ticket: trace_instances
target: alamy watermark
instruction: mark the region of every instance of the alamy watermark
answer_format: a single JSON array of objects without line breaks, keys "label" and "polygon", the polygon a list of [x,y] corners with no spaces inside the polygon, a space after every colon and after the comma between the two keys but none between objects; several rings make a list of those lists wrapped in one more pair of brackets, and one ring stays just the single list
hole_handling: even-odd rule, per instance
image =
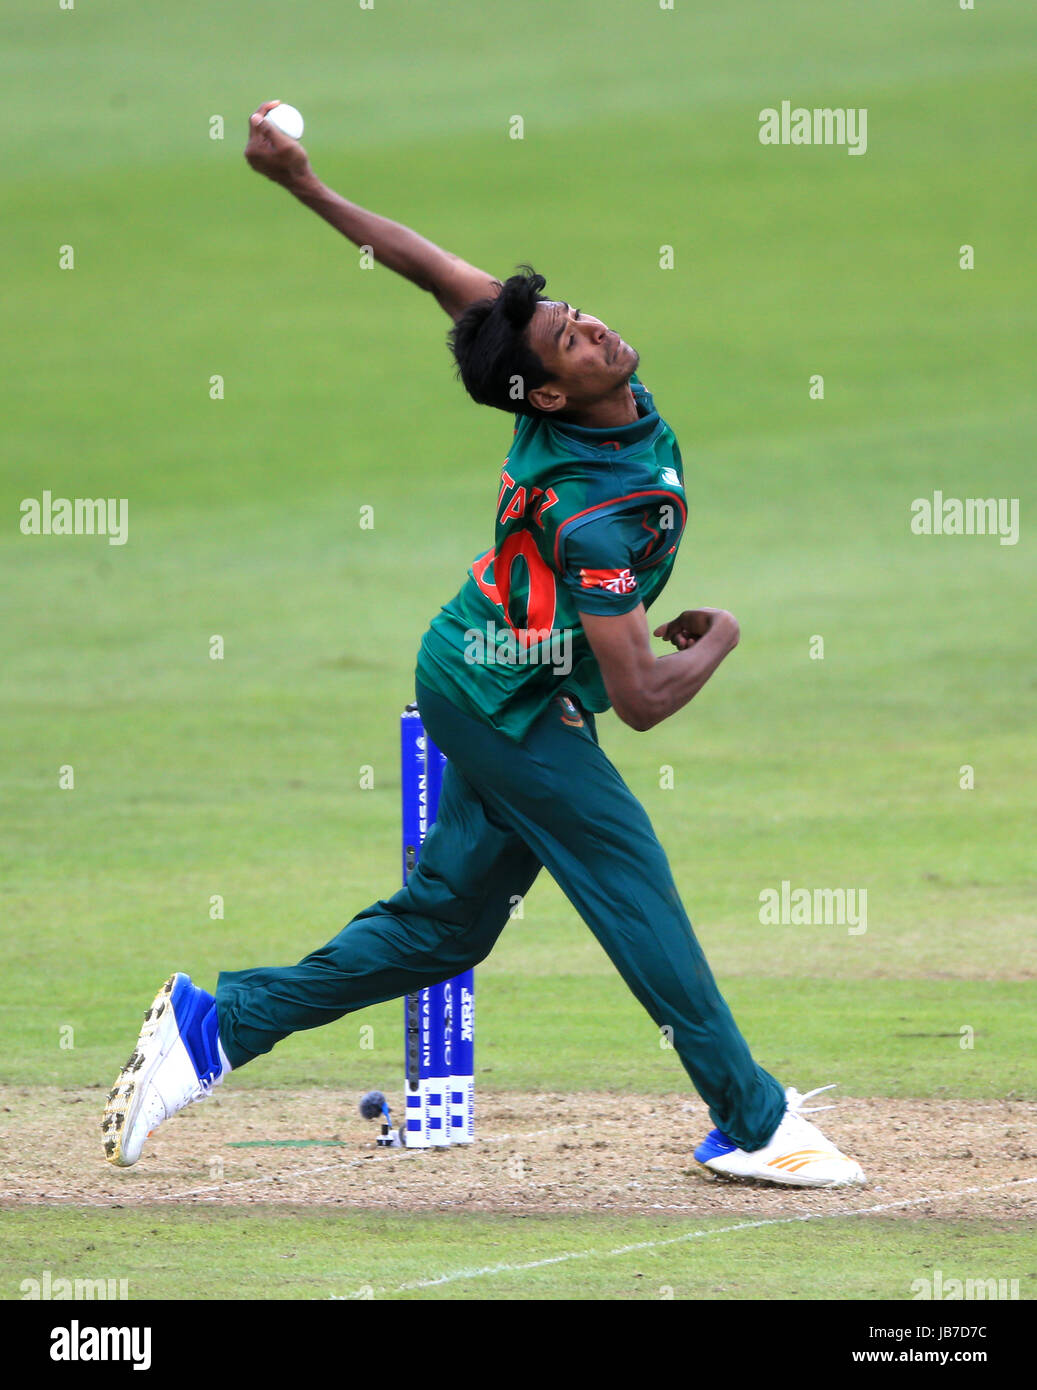
[{"label": "alamy watermark", "polygon": [[792,888],[790,880],[783,880],[778,888],[766,888],[759,893],[759,920],[762,925],[845,925],[850,936],[864,934],[867,930],[867,888]]},{"label": "alamy watermark", "polygon": [[152,1330],[151,1326],[96,1327],[83,1324],[77,1319],[73,1319],[68,1327],[59,1326],[52,1329],[50,1355],[52,1361],[100,1362],[119,1361],[131,1362],[133,1370],[150,1370],[152,1363]]},{"label": "alamy watermark", "polygon": [[910,1285],[913,1300],[954,1301],[998,1301],[1019,1300],[1019,1279],[995,1278],[945,1278],[941,1269],[934,1269],[931,1279],[923,1277],[913,1280]]},{"label": "alamy watermark", "polygon": [[548,665],[554,668],[554,675],[568,675],[573,669],[571,629],[514,629],[510,627],[499,628],[491,618],[483,629],[470,628],[465,631],[464,661],[468,664],[521,666]]},{"label": "alamy watermark", "polygon": [[868,113],[866,108],[813,108],[793,107],[790,100],[783,100],[779,108],[763,108],[759,114],[759,139],[761,144],[804,145],[833,145],[846,146],[849,156],[865,155],[867,148],[867,121]]},{"label": "alamy watermark", "polygon": [[104,1277],[98,1278],[55,1278],[50,1270],[43,1270],[39,1279],[30,1276],[20,1282],[22,1301],[51,1300],[127,1300],[129,1296],[129,1280],[125,1278]]},{"label": "alamy watermark", "polygon": [[106,535],[110,545],[125,545],[128,538],[128,498],[75,498],[55,497],[46,489],[40,498],[25,498],[20,503],[21,520],[19,524],[21,532],[26,535]]},{"label": "alamy watermark", "polygon": [[1002,546],[1018,544],[1019,535],[1019,498],[965,498],[945,497],[942,491],[936,490],[931,498],[916,498],[910,503],[911,515],[910,529],[916,535],[998,535]]}]

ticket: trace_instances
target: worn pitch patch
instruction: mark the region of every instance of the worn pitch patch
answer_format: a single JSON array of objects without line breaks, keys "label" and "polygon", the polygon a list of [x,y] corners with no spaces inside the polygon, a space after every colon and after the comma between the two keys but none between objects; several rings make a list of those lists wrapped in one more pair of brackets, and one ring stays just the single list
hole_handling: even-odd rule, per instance
[{"label": "worn pitch patch", "polygon": [[[8,1110],[0,1137],[0,1199],[19,1204],[66,1203],[77,1205],[306,1203],[365,1209],[526,1212],[671,1213],[753,1219],[821,1213],[890,1204],[891,1217],[1018,1217],[1035,1213],[1035,1186],[968,1193],[1037,1175],[1037,1108],[1021,1101],[842,1099],[822,1117],[825,1134],[862,1164],[869,1181],[867,1188],[823,1190],[781,1188],[716,1179],[691,1158],[695,1146],[712,1125],[701,1102],[685,1093],[662,1095],[479,1093],[477,1143],[467,1147],[425,1152],[376,1149],[377,1125],[360,1119],[355,1094],[326,1089],[302,1092],[235,1089],[233,1076],[219,1094],[178,1114],[151,1137],[138,1164],[122,1171],[105,1162],[96,1138],[105,1090],[28,1087],[0,1087],[0,1105]],[[962,1193],[933,1207],[895,1205],[929,1193]]]}]

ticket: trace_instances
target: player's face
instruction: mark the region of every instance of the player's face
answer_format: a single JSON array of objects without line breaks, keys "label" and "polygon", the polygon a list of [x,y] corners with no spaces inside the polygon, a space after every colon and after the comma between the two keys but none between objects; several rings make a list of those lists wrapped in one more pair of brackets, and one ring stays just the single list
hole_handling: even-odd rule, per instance
[{"label": "player's face", "polygon": [[639,356],[635,350],[599,320],[563,302],[545,301],[538,304],[528,330],[530,346],[538,355],[551,375],[551,386],[564,397],[563,410],[582,409],[607,396],[626,383],[637,368]]}]

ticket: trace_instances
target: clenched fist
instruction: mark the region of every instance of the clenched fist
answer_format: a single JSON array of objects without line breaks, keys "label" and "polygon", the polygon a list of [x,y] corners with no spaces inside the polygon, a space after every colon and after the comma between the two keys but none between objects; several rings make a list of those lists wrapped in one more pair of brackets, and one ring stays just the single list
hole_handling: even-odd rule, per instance
[{"label": "clenched fist", "polygon": [[672,643],[679,650],[685,650],[713,629],[727,637],[730,650],[737,645],[740,633],[738,622],[730,612],[713,608],[701,608],[694,610],[686,610],[676,618],[654,630],[654,635]]}]

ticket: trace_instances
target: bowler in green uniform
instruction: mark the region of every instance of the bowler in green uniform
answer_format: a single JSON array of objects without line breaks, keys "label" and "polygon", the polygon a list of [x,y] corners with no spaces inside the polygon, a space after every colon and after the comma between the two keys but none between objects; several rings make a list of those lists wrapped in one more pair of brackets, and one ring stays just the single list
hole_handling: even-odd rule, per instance
[{"label": "bowler in green uniform", "polygon": [[405,888],[359,913],[336,937],[294,965],[221,972],[214,997],[177,972],[161,987],[105,1108],[105,1154],[122,1167],[135,1162],[146,1138],[162,1121],[290,1034],[452,978],[487,957],[519,899],[546,867],[657,1026],[665,1029],[716,1127],[694,1150],[697,1160],[720,1174],[802,1186],[846,1186],[864,1182],[862,1171],[803,1116],[802,1097],[755,1063],[702,955],[649,819],[599,745],[595,717],[610,708],[633,729],[648,731],[689,704],[739,642],[738,622],[722,608],[689,608],[653,630],[677,650],[660,658],[653,653],[646,613],[667,584],[687,520],[684,474],[677,440],[637,375],[638,352],[599,319],[545,293],[545,280],[527,267],[501,282],[402,226],[350,203],[316,179],[303,147],[266,121],[267,102],[252,116],[246,160],[387,267],[433,295],[454,323],[449,337],[461,381],[475,401],[507,412],[515,426],[502,470],[486,483],[496,494],[493,543],[472,561],[462,588],[432,619],[417,656],[416,697],[425,729],[448,758],[436,822]]}]

